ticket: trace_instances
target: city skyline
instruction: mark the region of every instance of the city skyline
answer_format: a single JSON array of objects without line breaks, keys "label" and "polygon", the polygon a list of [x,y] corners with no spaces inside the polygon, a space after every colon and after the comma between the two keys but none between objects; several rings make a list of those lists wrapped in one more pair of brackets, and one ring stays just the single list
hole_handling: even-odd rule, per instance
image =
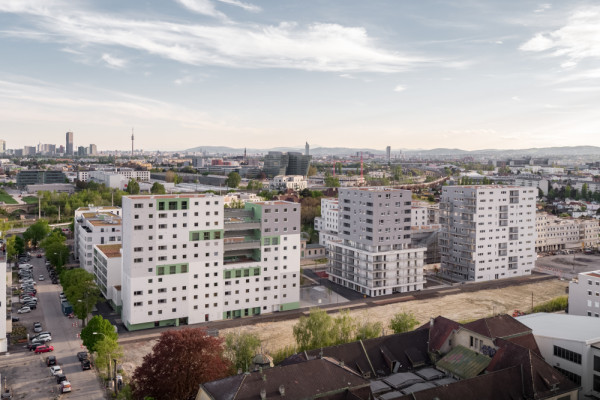
[{"label": "city skyline", "polygon": [[40,143],[61,143],[67,130],[75,133],[74,147],[95,143],[100,151],[129,148],[131,127],[135,127],[136,148],[147,150],[184,150],[191,147],[224,145],[259,148],[298,146],[306,140],[313,146],[408,149],[459,148],[467,150],[586,145],[600,145],[600,118],[594,110],[600,88],[594,84],[599,74],[598,70],[600,8],[592,2],[544,3],[532,1],[488,3],[443,1],[402,4],[387,2],[319,1],[306,8],[301,1],[278,2],[274,1],[203,0],[149,1],[142,6],[116,3],[68,3],[64,1],[0,1],[0,48],[10,62],[0,67],[0,127],[9,149]]}]

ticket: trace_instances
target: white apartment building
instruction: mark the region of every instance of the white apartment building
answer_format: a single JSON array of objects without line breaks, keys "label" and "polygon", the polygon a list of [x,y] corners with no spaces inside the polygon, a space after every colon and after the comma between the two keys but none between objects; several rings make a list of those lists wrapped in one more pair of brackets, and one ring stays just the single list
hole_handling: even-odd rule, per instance
[{"label": "white apartment building", "polygon": [[305,177],[301,175],[278,175],[273,178],[270,182],[270,189],[275,190],[284,190],[291,189],[296,191],[300,191],[308,187],[308,183]]},{"label": "white apartment building", "polygon": [[338,238],[339,203],[337,198],[321,198],[321,217],[315,217],[314,222],[315,230],[319,231],[319,244],[327,247],[327,242],[331,240],[337,240]]},{"label": "white apartment building", "polygon": [[579,273],[577,278],[572,280],[569,284],[569,305],[568,312],[572,315],[600,317],[600,270],[591,271]]},{"label": "white apartment building", "polygon": [[581,386],[579,393],[579,400],[600,398],[600,319],[572,315],[548,313],[536,313],[515,318],[531,329],[544,360],[572,381]]},{"label": "white apartment building", "polygon": [[466,281],[481,281],[499,279],[530,274],[535,265],[536,255],[535,251],[536,231],[535,209],[537,189],[514,186],[476,185],[472,186],[444,186],[440,204],[440,223],[442,227],[439,237],[442,273],[452,279]]},{"label": "white apartment building", "polygon": [[338,240],[328,241],[328,267],[329,279],[333,282],[372,297],[423,289],[423,263],[425,248],[411,248],[411,191],[389,188],[372,188],[339,188],[339,197]]},{"label": "white apartment building", "polygon": [[194,194],[171,195],[123,196],[123,225],[122,319],[129,330],[172,325],[189,324],[255,315],[299,308],[300,252],[300,204],[281,201],[246,203],[244,209],[225,209],[222,196]]},{"label": "white apartment building", "polygon": [[74,252],[75,258],[79,260],[80,266],[89,272],[93,273],[93,246],[97,244],[114,244],[121,243],[122,237],[121,216],[121,209],[118,207],[91,207],[81,207],[75,211],[74,228]]},{"label": "white apartment building", "polygon": [[95,280],[97,285],[105,299],[109,300],[115,310],[119,310],[122,304],[121,297],[122,255],[121,257],[122,244],[97,244],[93,246],[93,272],[95,276]]},{"label": "white apartment building", "polygon": [[600,228],[600,221],[593,219],[584,219],[562,218],[543,212],[536,213],[536,229],[537,233],[536,246],[536,252],[545,252],[566,249],[579,249],[587,247],[597,247],[599,242]]}]

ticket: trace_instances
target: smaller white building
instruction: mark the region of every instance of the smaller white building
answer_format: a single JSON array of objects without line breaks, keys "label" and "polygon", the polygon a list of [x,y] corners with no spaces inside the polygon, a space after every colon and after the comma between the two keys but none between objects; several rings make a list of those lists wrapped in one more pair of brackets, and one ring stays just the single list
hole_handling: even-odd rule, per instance
[{"label": "smaller white building", "polygon": [[121,244],[109,244],[105,245],[95,245],[93,250],[94,256],[93,264],[94,268],[93,272],[95,276],[96,283],[105,299],[110,301],[114,309],[119,310],[122,305],[121,296],[121,281],[122,265]]},{"label": "smaller white building", "polygon": [[593,317],[600,318],[600,270],[592,271],[580,273],[577,278],[570,282],[569,287],[569,314],[574,315]]},{"label": "smaller white building", "polygon": [[574,315],[547,313],[537,313],[518,317],[518,321],[531,328],[540,351],[546,362],[551,365],[572,381],[582,386],[578,396],[580,400],[600,397],[600,319],[583,317]]},{"label": "smaller white building", "polygon": [[76,259],[78,259],[82,268],[93,274],[93,246],[99,244],[114,244],[121,243],[122,239],[122,223],[120,215],[122,211],[118,207],[113,210],[109,207],[86,207],[87,212],[79,212],[81,209],[76,210],[75,215],[74,230],[74,252]]},{"label": "smaller white building", "polygon": [[323,246],[327,247],[327,242],[333,240],[338,240],[339,203],[337,198],[321,198],[321,216],[314,219],[315,230],[319,232],[319,244]]},{"label": "smaller white building", "polygon": [[12,322],[8,321],[7,314],[9,303],[7,296],[7,289],[12,281],[12,273],[10,267],[7,268],[6,259],[3,257],[0,261],[0,354],[7,352],[8,348],[7,332],[12,331]]},{"label": "smaller white building", "polygon": [[308,183],[304,176],[300,175],[278,175],[273,178],[270,183],[270,189],[275,190],[284,190],[291,189],[296,191],[300,191],[308,187]]}]

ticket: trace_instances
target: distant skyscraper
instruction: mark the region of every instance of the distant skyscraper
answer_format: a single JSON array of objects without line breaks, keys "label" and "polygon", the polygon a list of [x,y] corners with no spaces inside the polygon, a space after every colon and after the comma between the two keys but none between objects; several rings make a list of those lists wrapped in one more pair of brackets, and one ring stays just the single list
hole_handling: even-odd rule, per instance
[{"label": "distant skyscraper", "polygon": [[89,147],[89,155],[93,155],[91,156],[97,155],[97,146],[94,144],[90,144]]},{"label": "distant skyscraper", "polygon": [[6,151],[6,141],[4,140],[0,140],[0,153],[5,153]]},{"label": "distant skyscraper", "polygon": [[65,150],[66,148],[65,154],[68,155],[73,155],[74,153],[74,142],[73,140],[74,136],[73,132],[67,132],[66,135],[66,143]]},{"label": "distant skyscraper", "polygon": [[308,142],[306,142],[305,147],[305,155],[307,156],[311,155],[309,153],[309,146]]},{"label": "distant skyscraper", "polygon": [[387,146],[386,149],[386,154],[387,162],[389,163],[391,160],[391,146]]},{"label": "distant skyscraper", "polygon": [[131,157],[135,156],[134,155],[134,131],[132,127],[131,143],[132,141],[131,153]]},{"label": "distant skyscraper", "polygon": [[79,146],[78,149],[77,155],[81,157],[85,156],[86,154],[86,147],[82,146]]}]

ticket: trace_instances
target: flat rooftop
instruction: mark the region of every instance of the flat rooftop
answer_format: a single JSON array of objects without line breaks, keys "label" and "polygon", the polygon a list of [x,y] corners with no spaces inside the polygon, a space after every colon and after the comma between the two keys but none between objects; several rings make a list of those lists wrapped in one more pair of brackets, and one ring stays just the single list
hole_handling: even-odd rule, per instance
[{"label": "flat rooftop", "polygon": [[536,313],[518,317],[515,319],[532,329],[534,336],[554,337],[560,339],[583,342],[589,345],[600,342],[600,318],[565,314],[543,313]]},{"label": "flat rooftop", "polygon": [[112,258],[121,257],[121,252],[122,244],[111,244],[107,245],[96,245],[96,246],[99,250],[101,252],[108,258]]}]

